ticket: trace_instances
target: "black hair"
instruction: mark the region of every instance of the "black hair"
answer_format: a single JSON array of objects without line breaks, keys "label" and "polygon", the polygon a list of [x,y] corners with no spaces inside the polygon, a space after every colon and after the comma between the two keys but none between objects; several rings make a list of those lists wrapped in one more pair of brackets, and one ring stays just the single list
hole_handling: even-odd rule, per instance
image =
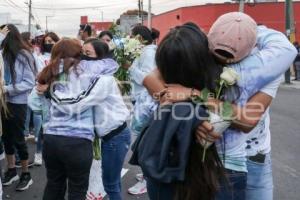
[{"label": "black hair", "polygon": [[[6,24],[8,25],[4,25],[0,26],[0,30],[7,26],[9,30],[9,32],[3,41],[2,40],[1,46],[3,58],[6,62],[9,67],[10,72],[11,76],[12,84],[15,85],[16,78],[15,67],[15,63],[17,59],[20,62],[25,65],[28,63],[30,66],[31,69],[35,74],[37,71],[31,51],[30,47],[24,42],[20,33],[16,26],[12,24]],[[32,58],[33,62],[30,62]],[[18,57],[21,56],[23,57]]]},{"label": "black hair", "polygon": [[80,25],[80,30],[84,31],[82,32],[87,32],[88,36],[90,37],[92,33],[92,29],[90,25],[88,24],[84,24]]},{"label": "black hair", "polygon": [[199,30],[200,31],[201,30],[197,24],[193,22],[187,22],[182,25],[187,26],[193,27]]},{"label": "black hair", "polygon": [[107,44],[103,42],[102,43],[99,39],[95,38],[91,38],[89,39],[83,43],[86,44],[91,44],[93,47],[97,56],[97,58],[102,59],[107,57],[109,52],[109,48]]},{"label": "black hair", "polygon": [[216,64],[212,54],[210,52],[208,46],[208,41],[206,36],[200,29],[190,26],[185,25],[172,29],[169,33],[161,42],[156,53],[156,63],[166,83],[178,83],[184,86],[192,88],[196,88],[200,90],[206,87],[207,88],[213,90],[216,86],[215,80],[219,79],[219,77],[222,71],[222,67]]},{"label": "black hair", "polygon": [[154,28],[152,28],[152,32],[151,35],[153,40],[154,40],[158,39],[160,35],[160,31]]},{"label": "black hair", "polygon": [[[156,54],[156,62],[159,70],[165,82],[170,83],[180,84],[186,87],[192,88],[196,88],[199,90],[206,88],[213,90],[216,88],[216,84],[215,80],[219,79],[222,70],[222,66],[216,64],[212,55],[209,50],[208,41],[206,35],[198,28],[192,26],[184,25],[185,26],[176,27],[169,32],[159,45]],[[204,149],[201,145],[195,142],[192,142],[186,170],[186,177],[184,181],[175,184],[175,200],[182,200],[180,199],[192,200],[197,199],[210,200],[214,199],[218,186],[220,180],[225,180],[224,169],[214,144],[206,150],[206,158],[204,163],[202,162],[201,157]]]},{"label": "black hair", "polygon": [[154,39],[155,39],[156,35],[152,33],[153,32],[149,30],[146,26],[142,25],[139,25],[135,26],[132,30],[132,35],[135,36],[140,35],[144,41],[146,45],[152,44]]},{"label": "black hair", "polygon": [[106,35],[110,37],[110,39],[113,39],[113,36],[111,32],[109,31],[103,31],[99,34],[98,38],[100,39],[104,36]]}]

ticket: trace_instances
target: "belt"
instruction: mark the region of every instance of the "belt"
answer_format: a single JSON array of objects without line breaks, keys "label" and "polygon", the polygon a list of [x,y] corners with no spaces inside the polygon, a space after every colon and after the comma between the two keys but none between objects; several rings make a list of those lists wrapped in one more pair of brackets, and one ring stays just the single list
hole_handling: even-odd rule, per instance
[{"label": "belt", "polygon": [[265,161],[266,155],[264,154],[259,153],[254,156],[250,156],[247,158],[251,161],[259,163],[264,163]]},{"label": "belt", "polygon": [[125,121],[122,125],[117,128],[113,130],[109,133],[106,135],[100,138],[104,141],[108,141],[112,138],[120,133],[126,128],[127,128],[127,124]]}]

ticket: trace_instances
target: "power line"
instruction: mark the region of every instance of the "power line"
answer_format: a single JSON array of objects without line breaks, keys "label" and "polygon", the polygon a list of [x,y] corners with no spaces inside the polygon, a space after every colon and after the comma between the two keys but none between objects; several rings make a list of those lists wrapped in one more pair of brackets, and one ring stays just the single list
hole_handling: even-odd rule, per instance
[{"label": "power line", "polygon": [[25,13],[27,13],[29,12],[25,10],[20,7],[13,2],[9,0],[5,0],[6,4],[15,9],[21,11]]}]

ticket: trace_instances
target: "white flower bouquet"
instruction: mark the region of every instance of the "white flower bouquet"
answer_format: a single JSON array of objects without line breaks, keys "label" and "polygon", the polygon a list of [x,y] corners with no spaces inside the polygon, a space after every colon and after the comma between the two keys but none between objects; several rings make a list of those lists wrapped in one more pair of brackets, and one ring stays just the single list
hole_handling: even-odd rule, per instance
[{"label": "white flower bouquet", "polygon": [[122,39],[119,45],[116,46],[114,50],[114,55],[116,60],[121,67],[119,69],[115,74],[115,76],[119,81],[119,85],[121,88],[122,94],[129,94],[131,88],[129,83],[128,85],[129,79],[128,69],[132,64],[133,61],[140,56],[144,45],[140,40],[139,37],[141,36],[137,36],[133,38],[127,37]]}]

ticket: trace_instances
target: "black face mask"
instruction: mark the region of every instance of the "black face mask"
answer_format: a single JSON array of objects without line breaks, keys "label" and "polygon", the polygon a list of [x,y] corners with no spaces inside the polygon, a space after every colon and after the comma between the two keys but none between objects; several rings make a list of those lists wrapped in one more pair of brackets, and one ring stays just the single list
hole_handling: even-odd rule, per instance
[{"label": "black face mask", "polygon": [[50,53],[54,45],[55,44],[44,44],[44,52]]},{"label": "black face mask", "polygon": [[92,61],[99,60],[100,60],[100,59],[96,57],[97,58],[93,57],[90,57],[84,54],[81,54],[80,56],[80,60]]}]

